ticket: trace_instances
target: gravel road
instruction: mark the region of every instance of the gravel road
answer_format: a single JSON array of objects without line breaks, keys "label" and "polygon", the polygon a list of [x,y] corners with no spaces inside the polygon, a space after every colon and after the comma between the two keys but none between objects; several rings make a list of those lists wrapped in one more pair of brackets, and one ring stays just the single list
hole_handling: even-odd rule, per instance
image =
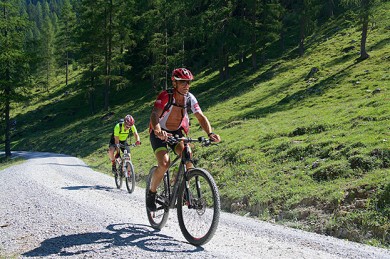
[{"label": "gravel road", "polygon": [[14,156],[22,156],[27,158],[26,162],[0,171],[0,258],[12,258],[41,257],[54,258],[65,256],[73,258],[386,258],[390,258],[390,250],[380,249],[316,234],[297,230],[227,213],[222,213],[219,226],[213,239],[203,247],[196,247],[187,243],[180,231],[175,210],[171,211],[167,225],[159,232],[150,227],[146,216],[144,202],[144,190],[137,187],[133,194],[128,193],[124,185],[121,190],[115,189],[114,177],[92,170],[79,158],[49,153],[13,152]]}]

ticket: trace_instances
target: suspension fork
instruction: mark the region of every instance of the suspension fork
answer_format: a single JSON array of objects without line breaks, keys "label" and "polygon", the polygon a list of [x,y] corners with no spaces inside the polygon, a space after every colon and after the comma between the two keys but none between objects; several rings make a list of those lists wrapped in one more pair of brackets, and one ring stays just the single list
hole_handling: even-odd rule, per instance
[{"label": "suspension fork", "polygon": [[187,182],[188,182],[186,174],[186,168],[184,164],[180,164],[179,167],[175,180],[176,180],[174,186],[173,184],[173,189],[170,196],[170,207],[172,208],[176,208],[176,202],[178,198],[178,194],[181,184],[185,183],[185,192],[187,196],[188,194],[188,187]]},{"label": "suspension fork", "polygon": [[[184,193],[187,198],[187,200],[189,208],[193,207],[192,206],[190,198],[189,183],[189,181],[187,173],[187,168],[186,164],[189,162],[193,163],[192,162],[191,158],[192,152],[190,147],[187,142],[186,144],[185,142],[184,148],[182,154],[182,162],[184,175],[183,177],[183,181],[185,185]],[[200,190],[198,178],[196,176],[197,190],[198,196],[200,196]]]}]

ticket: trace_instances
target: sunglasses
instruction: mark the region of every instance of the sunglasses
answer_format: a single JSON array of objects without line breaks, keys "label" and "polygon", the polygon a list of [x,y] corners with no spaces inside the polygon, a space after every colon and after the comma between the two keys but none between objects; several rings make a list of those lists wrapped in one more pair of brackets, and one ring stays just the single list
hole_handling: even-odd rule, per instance
[{"label": "sunglasses", "polygon": [[184,85],[188,85],[186,84],[190,85],[191,83],[191,81],[181,80],[176,81],[180,83],[178,84]]}]

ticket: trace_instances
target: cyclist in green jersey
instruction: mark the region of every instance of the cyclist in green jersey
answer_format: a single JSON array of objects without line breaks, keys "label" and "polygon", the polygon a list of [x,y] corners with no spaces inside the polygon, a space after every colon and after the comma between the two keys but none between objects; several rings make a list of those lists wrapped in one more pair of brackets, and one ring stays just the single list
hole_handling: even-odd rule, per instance
[{"label": "cyclist in green jersey", "polygon": [[[135,145],[141,145],[141,143],[139,135],[135,126],[135,122],[134,118],[130,115],[126,115],[123,122],[120,122],[115,125],[113,133],[112,133],[109,145],[108,154],[110,159],[112,163],[112,169],[114,173],[116,170],[116,166],[114,153],[116,150],[118,156],[119,152],[120,144],[125,144],[129,136],[131,130],[132,134],[133,132],[134,137],[136,140]],[[123,153],[124,148],[121,148]],[[130,153],[129,151],[128,149],[128,153]]]}]

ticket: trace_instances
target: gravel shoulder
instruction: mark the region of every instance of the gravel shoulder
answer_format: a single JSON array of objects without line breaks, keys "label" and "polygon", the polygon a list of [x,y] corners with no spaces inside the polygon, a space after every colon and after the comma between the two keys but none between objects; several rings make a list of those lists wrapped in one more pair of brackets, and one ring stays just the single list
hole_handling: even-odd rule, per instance
[{"label": "gravel shoulder", "polygon": [[222,213],[218,229],[212,240],[202,247],[196,247],[187,243],[180,231],[175,210],[170,211],[170,217],[166,226],[159,232],[150,227],[145,213],[144,196],[144,189],[136,187],[134,194],[129,194],[124,186],[120,190],[116,189],[113,177],[93,170],[78,158],[58,154],[34,152],[13,152],[17,156],[26,157],[26,162],[0,171],[0,258],[39,258],[43,257],[54,258],[65,256],[76,258],[156,258],[250,258],[390,258],[390,250],[386,250],[272,224],[227,213]]}]

